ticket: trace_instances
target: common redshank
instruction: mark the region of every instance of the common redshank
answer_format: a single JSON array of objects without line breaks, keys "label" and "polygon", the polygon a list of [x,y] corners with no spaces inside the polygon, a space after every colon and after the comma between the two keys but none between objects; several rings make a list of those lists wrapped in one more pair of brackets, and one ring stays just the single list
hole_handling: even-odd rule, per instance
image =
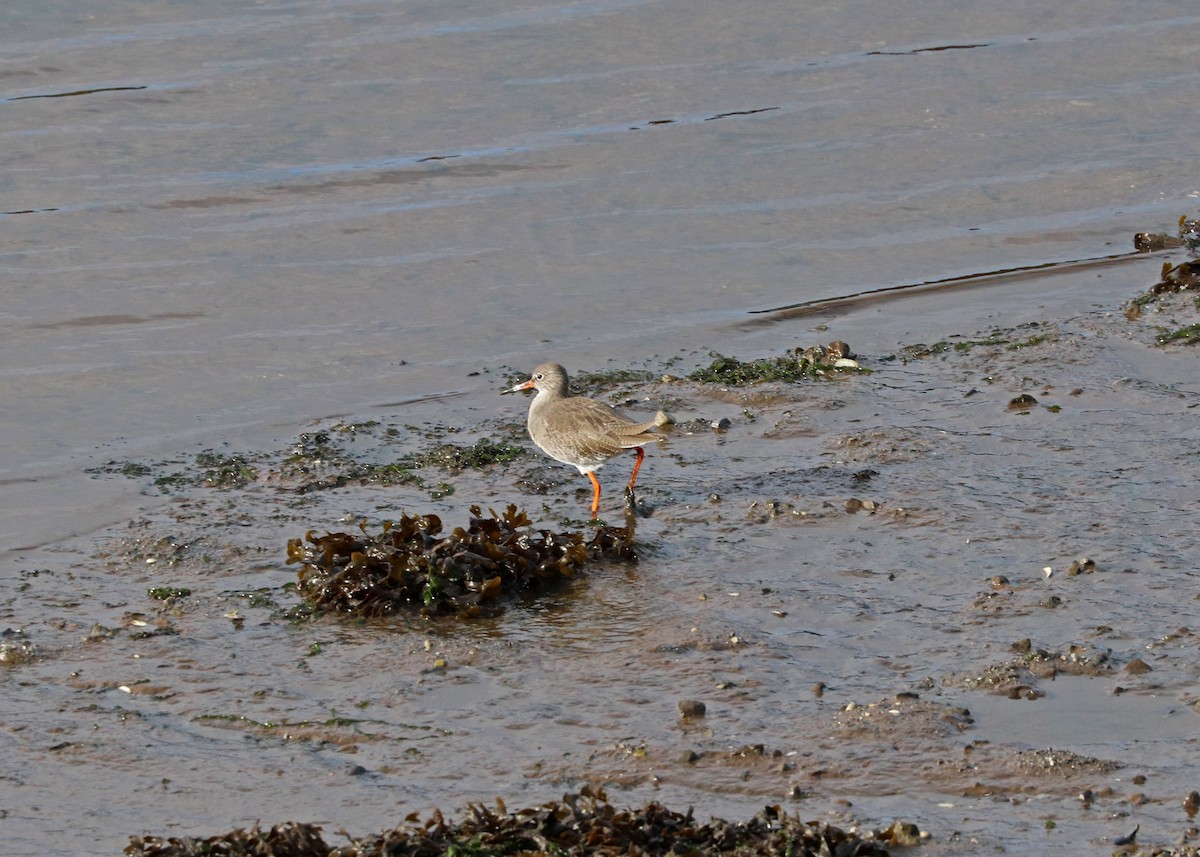
[{"label": "common redshank", "polygon": [[530,379],[505,392],[515,392],[534,388],[537,392],[530,405],[528,416],[528,430],[534,443],[552,459],[574,466],[591,480],[594,490],[591,514],[595,518],[599,508],[601,485],[594,471],[624,450],[635,450],[637,458],[626,491],[631,494],[645,455],[643,446],[663,440],[665,436],[653,431],[671,421],[661,409],[651,421],[636,422],[603,402],[570,394],[566,369],[556,363],[545,363],[535,369]]}]

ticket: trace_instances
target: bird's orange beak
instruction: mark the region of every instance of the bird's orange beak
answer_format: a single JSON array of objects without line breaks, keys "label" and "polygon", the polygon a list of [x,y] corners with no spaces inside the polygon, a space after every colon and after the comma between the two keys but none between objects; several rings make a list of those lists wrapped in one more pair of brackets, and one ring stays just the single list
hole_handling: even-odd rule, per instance
[{"label": "bird's orange beak", "polygon": [[534,381],[532,378],[511,388],[502,391],[502,394],[507,393],[514,393],[534,388]]}]

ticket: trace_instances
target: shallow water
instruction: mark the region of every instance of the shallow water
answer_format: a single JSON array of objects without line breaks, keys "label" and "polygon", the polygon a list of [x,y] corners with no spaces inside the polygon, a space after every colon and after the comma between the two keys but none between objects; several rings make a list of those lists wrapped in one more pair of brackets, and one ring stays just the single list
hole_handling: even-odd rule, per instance
[{"label": "shallow water", "polygon": [[[365,833],[413,810],[494,798],[534,803],[595,779],[619,801],[655,797],[728,817],[804,790],[796,808],[809,817],[915,820],[949,850],[971,838],[1018,853],[1084,850],[1141,822],[1144,841],[1171,840],[1191,824],[1180,807],[1195,759],[1191,623],[1194,354],[1151,347],[1153,323],[1106,315],[1157,277],[1159,257],[980,281],[981,285],[801,314],[748,312],[908,283],[1126,253],[1133,231],[1167,230],[1194,207],[1190,176],[1196,18],[1169,4],[1072,3],[1006,8],[758,5],[753,17],[714,3],[472,4],[100,2],[84,13],[60,4],[9,4],[1,14],[0,417],[0,626],[23,629],[38,657],[0,672],[5,832],[16,853],[118,852],[131,832],[212,833],[261,820],[315,820]],[[164,497],[146,481],[87,473],[110,459],[186,469],[199,450],[278,450],[336,417],[482,434],[519,428],[524,402],[494,397],[508,376],[553,356],[574,369],[702,364],[709,348],[748,357],[837,338],[848,340],[875,374],[749,399],[700,387],[633,389],[647,410],[677,397],[679,417],[734,420],[728,434],[675,435],[644,469],[646,555],[636,568],[608,568],[487,622],[289,625],[245,594],[260,589],[286,605],[285,538],[407,508],[461,521],[470,503],[527,505],[552,521],[581,507],[572,475],[535,462],[457,478],[443,501],[415,489],[342,489],[300,501],[264,485],[234,495],[198,489]],[[993,700],[954,677],[1004,661],[1024,636],[1052,650],[1086,642],[1114,650],[1115,675],[1041,681],[1042,700]],[[838,712],[907,692],[974,712],[974,726],[944,734],[916,714],[904,734],[848,738]],[[904,344],[1052,320],[1058,338],[1024,350],[980,349],[907,363],[882,361]],[[1120,771],[1052,781],[1000,771],[1008,753],[1049,745],[1125,764]],[[1112,720],[1082,721],[1076,740],[1047,726],[1107,697],[1083,681],[1135,688],[1111,701],[1140,732],[1123,743]],[[165,613],[144,591],[165,581],[195,594]],[[967,768],[964,747],[987,740],[1000,760],[979,774]],[[1003,407],[1019,391],[1063,407],[1022,416]],[[686,697],[707,701],[703,723],[681,724],[675,704]],[[1060,569],[1085,552],[1097,560],[1097,574],[1066,578]],[[556,481],[547,497],[523,494],[525,472]],[[1153,645],[1149,679],[1118,671]],[[844,513],[850,495],[880,501],[877,515]],[[1074,796],[1083,787],[1115,790],[1086,809]],[[132,639],[161,618],[176,634]],[[765,517],[771,499],[805,513]],[[1013,580],[1011,596],[986,584],[996,573]]]}]

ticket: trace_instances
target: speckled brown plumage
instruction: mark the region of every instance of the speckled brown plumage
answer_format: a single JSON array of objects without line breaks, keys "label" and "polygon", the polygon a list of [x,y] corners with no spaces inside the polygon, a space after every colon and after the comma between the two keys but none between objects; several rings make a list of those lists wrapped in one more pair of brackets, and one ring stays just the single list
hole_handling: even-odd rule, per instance
[{"label": "speckled brown plumage", "polygon": [[592,516],[597,515],[601,488],[594,471],[622,451],[633,449],[638,456],[627,488],[632,492],[644,455],[643,446],[664,439],[654,430],[669,422],[668,418],[661,410],[651,421],[635,422],[609,405],[589,398],[570,395],[567,372],[560,364],[546,363],[537,367],[529,380],[513,387],[512,391],[535,389],[537,393],[529,407],[528,430],[535,444],[551,458],[574,466],[592,481],[594,489]]}]

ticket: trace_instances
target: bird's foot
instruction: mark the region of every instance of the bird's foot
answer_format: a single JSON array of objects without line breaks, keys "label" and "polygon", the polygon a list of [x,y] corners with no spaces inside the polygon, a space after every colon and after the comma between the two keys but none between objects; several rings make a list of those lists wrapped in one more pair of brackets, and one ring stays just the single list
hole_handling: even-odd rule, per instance
[{"label": "bird's foot", "polygon": [[636,494],[632,488],[627,487],[624,494],[625,502],[624,506],[626,517],[642,517],[649,518],[653,514],[654,508],[639,501]]},{"label": "bird's foot", "polygon": [[632,546],[633,537],[636,527],[636,521],[638,514],[638,509],[636,496],[632,488],[627,488],[625,494],[624,516],[626,524],[627,538],[626,540],[627,546]]}]

